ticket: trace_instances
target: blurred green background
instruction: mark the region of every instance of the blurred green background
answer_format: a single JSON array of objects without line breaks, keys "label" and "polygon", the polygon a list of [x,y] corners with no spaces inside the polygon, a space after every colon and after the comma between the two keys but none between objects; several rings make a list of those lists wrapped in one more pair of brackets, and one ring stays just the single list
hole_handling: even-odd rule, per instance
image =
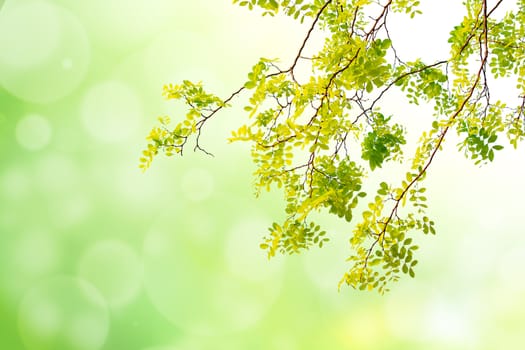
[{"label": "blurred green background", "polygon": [[[225,140],[244,116],[240,107],[222,114],[209,124],[202,141],[215,157],[189,152],[181,159],[158,158],[145,175],[138,170],[138,158],[147,133],[158,115],[182,113],[182,107],[161,99],[161,85],[187,79],[204,81],[210,90],[224,97],[244,82],[245,73],[260,56],[291,58],[306,29],[286,18],[268,19],[232,5],[230,0],[9,0],[0,2],[0,296],[0,349],[56,350],[333,349],[522,349],[525,330],[525,234],[523,212],[524,151],[505,149],[491,165],[477,168],[457,154],[451,139],[434,165],[428,180],[431,213],[437,222],[437,237],[415,236],[421,245],[416,279],[404,278],[385,296],[343,288],[339,293],[336,285],[347,266],[349,225],[331,218],[321,218],[332,239],[324,249],[268,261],[257,245],[273,219],[281,219],[281,198],[277,192],[254,199],[248,147]],[[420,120],[421,109],[398,107],[409,121]],[[407,44],[417,43],[420,34],[412,32]]]}]

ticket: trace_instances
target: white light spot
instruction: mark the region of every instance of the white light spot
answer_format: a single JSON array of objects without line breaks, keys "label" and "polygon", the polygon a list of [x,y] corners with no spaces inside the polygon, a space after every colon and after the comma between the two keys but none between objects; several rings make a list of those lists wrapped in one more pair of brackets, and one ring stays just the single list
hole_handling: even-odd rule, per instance
[{"label": "white light spot", "polygon": [[21,99],[29,102],[44,103],[55,101],[71,93],[84,78],[89,61],[90,49],[86,33],[82,25],[72,13],[56,4],[43,1],[15,2],[16,5],[5,8],[0,14],[0,82],[7,91]]},{"label": "white light spot", "polygon": [[140,289],[142,281],[142,265],[136,254],[126,243],[118,241],[111,240],[109,241],[98,242],[85,253],[80,260],[78,271],[80,276],[95,286],[107,300],[108,304],[114,307],[121,307],[131,302],[137,295]]},{"label": "white light spot", "polygon": [[131,136],[135,131],[142,114],[142,106],[138,94],[128,85],[120,81],[106,81],[94,86],[88,91],[83,100],[81,114],[83,122],[88,132],[95,139],[107,143],[117,143]]},{"label": "white light spot", "polygon": [[28,150],[35,151],[42,149],[50,142],[52,130],[50,125],[47,119],[39,115],[30,115],[23,118],[17,123],[16,130],[16,138],[20,145]]}]

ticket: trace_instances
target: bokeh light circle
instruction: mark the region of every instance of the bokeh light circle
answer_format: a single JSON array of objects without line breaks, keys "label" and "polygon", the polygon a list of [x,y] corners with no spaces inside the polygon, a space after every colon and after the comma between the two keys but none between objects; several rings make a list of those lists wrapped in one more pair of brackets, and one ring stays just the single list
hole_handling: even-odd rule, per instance
[{"label": "bokeh light circle", "polygon": [[42,1],[30,4],[24,4],[6,9],[0,15],[0,59],[0,65],[9,67],[13,69],[21,69],[30,68],[38,65],[52,56],[58,45],[60,40],[60,21],[59,14],[54,6],[50,6]]},{"label": "bokeh light circle", "polygon": [[[171,216],[171,220],[164,221],[165,225],[157,225],[146,235],[144,243],[145,275],[145,287],[150,300],[157,310],[175,325],[190,334],[201,336],[221,335],[253,327],[264,316],[279,294],[281,286],[281,276],[277,274],[255,278],[247,277],[247,271],[235,270],[231,272],[224,255],[240,253],[227,249],[223,237],[213,237],[208,240],[194,240],[192,228],[184,227],[183,223],[176,229],[168,229],[169,224],[180,223],[180,218]],[[205,220],[217,220],[212,217]],[[244,249],[240,246],[235,248]]]},{"label": "bokeh light circle", "polygon": [[52,131],[49,121],[41,115],[32,114],[20,119],[16,126],[16,138],[19,144],[24,148],[31,151],[36,151],[42,149],[50,142]]},{"label": "bokeh light circle", "polygon": [[22,340],[27,350],[47,350],[51,349],[72,350],[97,350],[102,348],[107,337],[109,326],[109,314],[103,298],[93,286],[81,279],[65,276],[59,276],[44,282],[30,290],[24,297],[20,304],[18,316],[18,328]]},{"label": "bokeh light circle", "polygon": [[105,298],[108,304],[112,307],[121,307],[126,305],[132,301],[139,293],[142,283],[142,273],[143,269],[142,264],[137,255],[126,243],[116,240],[98,241],[84,253],[80,260],[78,267],[78,273],[80,277],[89,282],[96,287]]},{"label": "bokeh light circle", "polygon": [[14,5],[4,8],[0,13],[0,84],[9,92],[15,96],[27,102],[46,103],[55,101],[71,93],[84,78],[89,62],[90,48],[86,32],[78,20],[72,13],[57,5],[47,2],[19,2]]},{"label": "bokeh light circle", "polygon": [[94,86],[88,91],[84,97],[81,109],[82,120],[89,134],[95,139],[104,143],[117,143],[131,136],[137,127],[142,114],[142,106],[139,95],[127,84],[123,82],[115,80],[110,80],[98,84]]}]

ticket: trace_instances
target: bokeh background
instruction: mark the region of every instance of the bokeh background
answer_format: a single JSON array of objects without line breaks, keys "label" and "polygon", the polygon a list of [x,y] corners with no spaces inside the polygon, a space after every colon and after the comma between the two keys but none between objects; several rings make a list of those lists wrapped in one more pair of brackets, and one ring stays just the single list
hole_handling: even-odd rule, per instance
[{"label": "bokeh background", "polygon": [[[138,170],[138,157],[156,116],[168,114],[175,118],[184,109],[161,98],[162,85],[187,79],[204,81],[209,90],[226,97],[244,81],[245,73],[260,56],[291,59],[306,28],[286,18],[265,18],[232,5],[229,0],[0,0],[0,348],[8,350],[122,350],[270,349],[281,350],[324,349],[521,349],[525,332],[525,233],[523,213],[524,150],[505,148],[491,165],[476,167],[457,153],[452,138],[437,159],[428,178],[430,211],[437,223],[438,235],[433,238],[414,233],[421,246],[416,279],[404,278],[385,296],[343,288],[339,293],[336,285],[345,269],[351,225],[326,217],[320,218],[333,239],[324,249],[268,261],[257,245],[272,220],[282,218],[279,192],[254,199],[248,147],[241,144],[227,144],[226,139],[243,117],[242,108],[232,108],[211,121],[202,142],[216,157],[188,152],[183,159],[158,158],[145,175]],[[427,16],[398,26],[396,33],[408,56],[429,55],[446,49],[446,32],[462,16],[456,1],[425,3]],[[390,105],[411,125],[427,125],[426,107],[397,106],[394,98]]]}]

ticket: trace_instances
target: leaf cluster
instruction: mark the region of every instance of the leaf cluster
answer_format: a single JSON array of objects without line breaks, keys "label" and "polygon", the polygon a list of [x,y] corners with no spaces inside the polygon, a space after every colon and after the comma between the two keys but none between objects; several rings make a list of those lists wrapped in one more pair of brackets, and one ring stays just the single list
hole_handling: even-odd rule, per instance
[{"label": "leaf cluster", "polygon": [[[351,222],[349,266],[340,283],[360,289],[375,289],[385,293],[390,282],[397,281],[402,274],[415,275],[417,233],[436,233],[435,223],[427,216],[426,175],[451,130],[455,130],[460,137],[458,150],[477,164],[493,161],[504,136],[515,149],[525,136],[525,0],[518,0],[513,11],[497,16],[502,0],[490,5],[487,0],[467,0],[464,4],[465,16],[449,33],[449,55],[428,63],[420,59],[406,62],[398,50],[388,20],[393,16],[413,17],[422,14],[418,0],[233,0],[249,9],[261,8],[264,16],[282,14],[310,24],[292,62],[283,66],[277,59],[261,58],[251,69],[244,84],[227,98],[222,99],[204,90],[202,84],[185,81],[179,85],[167,85],[164,89],[164,97],[184,102],[189,110],[173,127],[167,117],[160,118],[160,126],[152,128],[140,165],[145,170],[160,151],[167,155],[182,154],[189,140],[194,140],[194,149],[209,153],[199,145],[201,131],[206,122],[224,108],[240,93],[247,93],[246,122],[233,131],[229,140],[248,142],[256,169],[254,173],[256,192],[277,188],[282,191],[285,204],[284,220],[273,222],[260,247],[271,257],[278,253],[293,254],[315,246],[322,247],[331,236],[312,220],[312,213],[325,211]],[[415,150],[405,162],[403,152],[407,147],[406,128],[395,114],[387,116],[380,110],[385,96],[396,90],[403,93],[408,104],[431,103],[435,113],[429,117],[428,128],[421,131]],[[402,163],[408,168],[403,179],[386,178],[372,196],[366,188],[367,175],[393,161]],[[493,99],[490,87],[496,79],[515,77],[516,94],[505,101]],[[322,31],[326,36],[323,47],[318,52],[307,52],[313,31]],[[298,64],[310,68],[310,74],[299,74]],[[358,215],[359,204],[366,196],[371,197]]]}]

